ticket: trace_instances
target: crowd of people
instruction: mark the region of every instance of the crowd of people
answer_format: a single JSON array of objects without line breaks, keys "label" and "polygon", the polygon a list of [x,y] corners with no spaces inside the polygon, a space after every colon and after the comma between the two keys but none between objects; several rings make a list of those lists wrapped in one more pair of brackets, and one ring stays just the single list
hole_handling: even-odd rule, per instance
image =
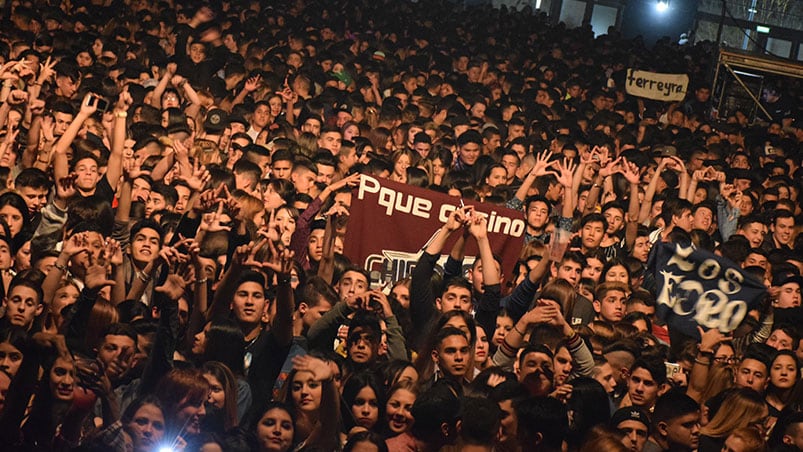
[{"label": "crowd of people", "polygon": [[[634,451],[803,451],[801,190],[803,126],[799,81],[775,80],[762,99],[770,120],[747,109],[720,115],[712,99],[711,76],[717,50],[711,43],[677,45],[667,38],[648,48],[638,39],[624,39],[614,30],[595,38],[589,26],[569,30],[539,12],[434,1],[307,0],[194,2],[13,0],[4,3],[0,36],[0,293],[0,449],[27,451]],[[354,257],[343,254],[352,195],[363,174],[460,197],[460,206],[437,231],[421,230],[421,255],[408,277],[382,287]],[[656,315],[657,282],[647,263],[654,243],[671,242],[715,253],[766,284],[768,294],[733,332],[699,328],[697,337],[681,336]],[[516,267],[506,269],[493,251],[486,218],[474,209],[479,202],[518,209],[527,226]],[[691,76],[687,100],[668,104],[629,96],[624,87],[627,68]],[[464,265],[467,243],[479,251]]]}]

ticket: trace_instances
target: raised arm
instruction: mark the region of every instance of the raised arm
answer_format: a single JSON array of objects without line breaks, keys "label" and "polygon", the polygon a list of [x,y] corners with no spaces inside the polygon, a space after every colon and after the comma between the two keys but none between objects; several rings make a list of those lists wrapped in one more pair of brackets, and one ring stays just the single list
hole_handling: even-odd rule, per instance
[{"label": "raised arm", "polygon": [[621,172],[629,184],[630,189],[629,198],[629,204],[626,217],[625,242],[628,250],[632,249],[633,244],[635,240],[638,228],[638,216],[639,212],[638,191],[640,180],[639,167],[635,164],[624,159]]},{"label": "raised arm", "polygon": [[114,113],[114,121],[113,132],[111,142],[111,150],[108,162],[105,176],[113,191],[116,192],[118,186],[122,175],[123,168],[122,168],[124,145],[126,138],[126,121],[128,109],[133,101],[131,96],[125,88],[120,94]]},{"label": "raised arm", "polygon": [[666,167],[668,161],[665,157],[659,163],[646,189],[644,199],[641,206],[638,219],[638,224],[643,224],[649,219],[653,200],[661,173]]}]

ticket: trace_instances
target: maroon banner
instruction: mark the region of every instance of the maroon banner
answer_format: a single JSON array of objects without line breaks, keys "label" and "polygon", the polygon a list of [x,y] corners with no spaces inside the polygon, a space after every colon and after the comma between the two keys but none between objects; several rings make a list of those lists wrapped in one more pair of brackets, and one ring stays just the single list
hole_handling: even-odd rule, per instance
[{"label": "maroon banner", "polygon": [[[371,284],[375,287],[407,277],[417,261],[422,249],[434,232],[446,222],[451,212],[460,206],[461,199],[418,187],[363,175],[353,197],[347,231],[344,242],[344,253],[353,262],[366,268],[371,274]],[[491,204],[465,200],[463,204],[474,206],[476,212],[488,217],[488,236],[493,252],[503,260],[503,272],[509,277],[523,245],[526,224],[522,212]],[[465,252],[464,268],[472,263],[477,252],[476,241],[468,239]],[[454,242],[459,234],[454,233],[442,251],[442,262],[450,251]]]}]

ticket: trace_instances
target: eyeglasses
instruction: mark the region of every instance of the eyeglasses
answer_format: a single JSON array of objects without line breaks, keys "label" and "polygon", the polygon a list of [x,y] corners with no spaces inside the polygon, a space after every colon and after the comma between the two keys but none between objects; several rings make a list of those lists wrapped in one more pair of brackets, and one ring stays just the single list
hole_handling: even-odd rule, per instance
[{"label": "eyeglasses", "polygon": [[735,357],[715,356],[712,360],[716,363],[723,364],[727,363],[728,364],[734,364],[738,362],[738,359]]}]

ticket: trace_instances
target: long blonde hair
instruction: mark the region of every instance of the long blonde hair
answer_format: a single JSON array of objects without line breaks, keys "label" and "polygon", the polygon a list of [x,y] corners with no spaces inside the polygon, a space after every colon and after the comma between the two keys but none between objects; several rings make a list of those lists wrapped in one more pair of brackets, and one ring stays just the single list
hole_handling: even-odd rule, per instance
[{"label": "long blonde hair", "polygon": [[724,400],[714,416],[708,424],[701,429],[701,434],[717,438],[721,438],[728,435],[733,431],[740,428],[747,427],[761,420],[767,416],[768,409],[764,400],[756,391],[746,388],[734,389]]}]

